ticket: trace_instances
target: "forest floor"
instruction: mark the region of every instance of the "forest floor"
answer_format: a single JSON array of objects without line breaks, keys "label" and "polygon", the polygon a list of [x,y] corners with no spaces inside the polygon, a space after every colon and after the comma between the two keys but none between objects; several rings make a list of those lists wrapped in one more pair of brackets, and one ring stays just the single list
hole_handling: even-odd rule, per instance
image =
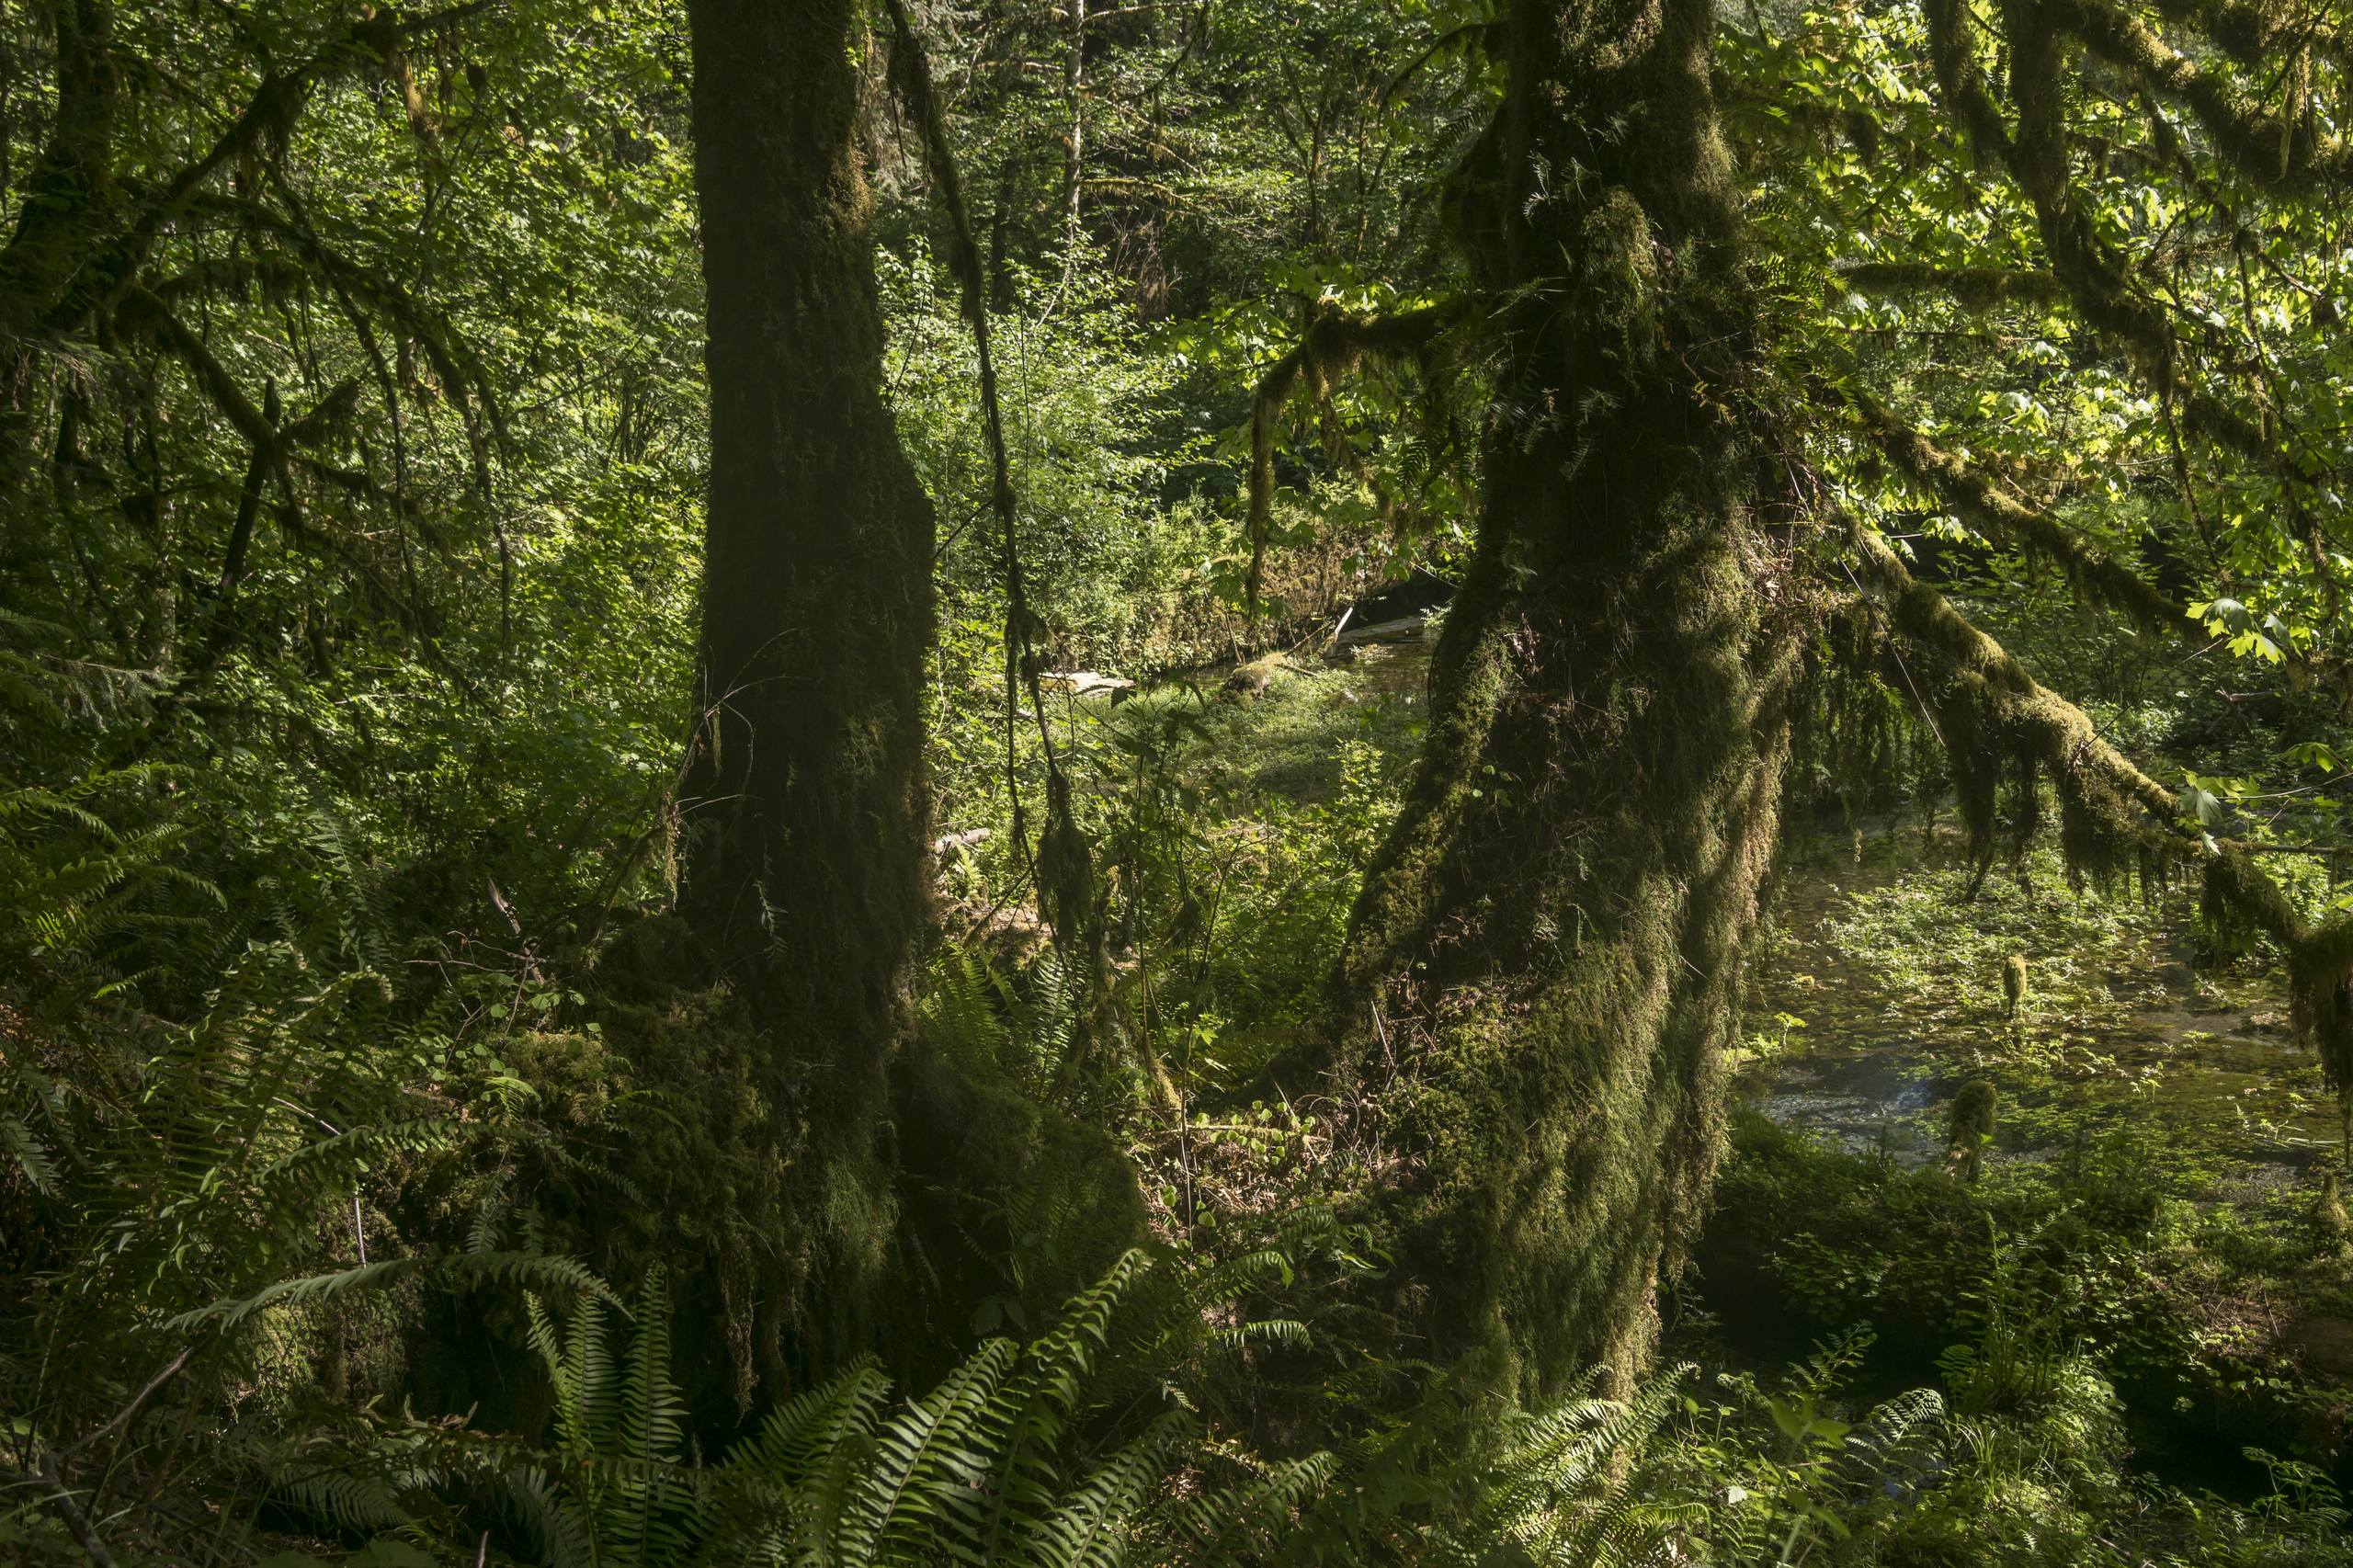
[{"label": "forest floor", "polygon": [[[1667,1350],[1711,1369],[1771,1370],[1859,1333],[1877,1342],[1864,1378],[1874,1397],[1938,1381],[1941,1358],[2002,1312],[2019,1315],[2035,1334],[2095,1353],[2118,1383],[2141,1462],[2180,1483],[2254,1492],[2261,1477],[2247,1447],[2353,1469],[2353,1273],[2342,1241],[2316,1221],[2323,1172],[2339,1167],[2342,1127],[2313,1054],[2293,1040],[2280,968],[2261,955],[2227,962],[2200,959],[2193,880],[2145,891],[2128,876],[2108,890],[2071,885],[2048,831],[2016,867],[1999,863],[1972,898],[1960,833],[1904,820],[1795,822],[1749,992],[1733,1131],[1715,1219],[1670,1318]],[[1400,784],[1422,733],[1427,646],[1410,642],[1245,665],[1221,691],[1147,693],[1145,706],[1180,701],[1202,716],[1206,742],[1182,770],[1214,780],[1239,819],[1224,831],[1293,842],[1347,835],[1385,814],[1373,795]],[[1950,1100],[1977,1078],[1995,1086],[1999,1123],[1974,1184],[1946,1175]],[[1312,885],[1334,939],[1355,868],[1301,865],[1296,887]],[[2016,1020],[2005,1016],[2002,969],[2012,953],[2028,960],[2029,990]],[[1304,986],[1328,958],[1303,951],[1279,969]]]},{"label": "forest floor", "polygon": [[[1996,1309],[2037,1319],[2048,1334],[2095,1347],[2118,1379],[2143,1463],[2183,1483],[2256,1485],[2244,1449],[2296,1454],[2344,1472],[2353,1394],[2353,1266],[2320,1218],[2323,1173],[2340,1168],[2342,1124],[2313,1053],[2292,1039],[2283,972],[2268,958],[2200,959],[2194,886],[2074,888],[2049,844],[1986,879],[1973,900],[1960,835],[1911,822],[1804,835],[1791,848],[1751,990],[1723,1207],[1700,1253],[1699,1316],[1737,1356],[1798,1353],[1797,1325],[1868,1324],[1885,1337],[1878,1374],[1889,1386],[1923,1381],[1939,1333]],[[1947,1170],[1952,1099],[1972,1079],[1995,1086],[1999,1118],[1968,1213],[1985,1232],[1975,1248],[1938,1229],[1956,1218]],[[1998,1309],[2004,1256],[2039,1252],[2029,1288]],[[2029,961],[2029,991],[2015,1020],[2006,1015],[2002,969],[2013,953]],[[1840,1160],[1863,1176],[1852,1188],[1822,1184]]]}]

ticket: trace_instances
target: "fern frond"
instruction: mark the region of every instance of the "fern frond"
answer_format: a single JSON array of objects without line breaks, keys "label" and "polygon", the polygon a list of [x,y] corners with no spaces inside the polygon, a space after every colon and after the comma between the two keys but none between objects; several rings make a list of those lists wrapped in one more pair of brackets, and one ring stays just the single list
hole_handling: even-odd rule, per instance
[{"label": "fern frond", "polygon": [[1245,1562],[1252,1551],[1289,1523],[1312,1494],[1330,1483],[1338,1471],[1338,1460],[1332,1453],[1323,1452],[1265,1466],[1240,1486],[1209,1492],[1186,1500],[1175,1511],[1174,1527],[1186,1554],[1177,1561],[1207,1568],[1211,1565]]},{"label": "fern frond", "polygon": [[984,1345],[924,1397],[905,1408],[877,1433],[873,1464],[861,1478],[844,1519],[845,1562],[889,1562],[912,1552],[914,1561],[943,1549],[962,1561],[972,1557],[966,1543],[979,1522],[981,1483],[990,1469],[990,1456],[1013,1412],[998,1397],[1000,1385],[1017,1353],[1011,1341],[996,1340]]},{"label": "fern frond", "polygon": [[167,1334],[186,1334],[204,1327],[231,1328],[269,1307],[330,1299],[354,1289],[378,1286],[415,1275],[443,1275],[449,1283],[501,1283],[525,1288],[557,1289],[586,1298],[612,1301],[611,1290],[591,1271],[573,1259],[512,1252],[408,1257],[385,1260],[341,1271],[277,1281],[248,1296],[217,1301],[175,1316],[161,1325]]},{"label": "fern frond", "polygon": [[[649,1269],[641,1290],[636,1335],[627,1359],[622,1391],[621,1452],[625,1458],[649,1465],[667,1467],[675,1463],[684,1430],[685,1407],[671,1379],[668,1301],[664,1273],[657,1265]],[[665,1529],[663,1510],[673,1499],[666,1477],[658,1471],[638,1488],[628,1547],[638,1562],[654,1561],[647,1555]]]},{"label": "fern frond", "polygon": [[0,1147],[4,1145],[28,1184],[44,1196],[55,1195],[56,1168],[53,1156],[44,1143],[21,1119],[13,1114],[0,1113]]},{"label": "fern frond", "polygon": [[1125,1562],[1134,1544],[1132,1531],[1154,1490],[1165,1484],[1168,1471],[1199,1434],[1198,1423],[1187,1412],[1168,1411],[1158,1417],[1139,1437],[1099,1464],[1081,1483],[1025,1526],[1004,1560],[1048,1568],[1113,1568]]},{"label": "fern frond", "polygon": [[374,1476],[349,1471],[299,1475],[284,1479],[273,1490],[278,1502],[299,1513],[326,1521],[337,1529],[366,1534],[384,1533],[414,1527],[415,1521],[392,1491]]},{"label": "fern frond", "polygon": [[510,1513],[533,1542],[540,1561],[550,1568],[589,1568],[596,1561],[590,1530],[577,1505],[562,1494],[547,1472],[536,1464],[512,1466],[500,1473],[501,1493]]}]

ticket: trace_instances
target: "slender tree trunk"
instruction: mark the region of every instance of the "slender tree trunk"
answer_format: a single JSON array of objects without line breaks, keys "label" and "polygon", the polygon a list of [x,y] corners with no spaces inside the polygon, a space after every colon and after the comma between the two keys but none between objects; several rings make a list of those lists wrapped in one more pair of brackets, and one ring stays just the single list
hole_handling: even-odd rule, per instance
[{"label": "slender tree trunk", "polygon": [[926,919],[922,674],[932,630],[933,512],[901,448],[881,390],[883,339],[871,263],[870,193],[858,146],[853,0],[692,0],[693,110],[708,304],[711,456],[699,677],[699,723],[681,802],[687,843],[682,911],[751,1008],[767,1058],[756,1070],[773,1145],[787,1155],[788,1201],[827,1204],[837,1181],[862,1182],[882,1115],[887,1063],[904,1034],[912,963]]},{"label": "slender tree trunk", "polygon": [[988,300],[991,312],[1008,314],[1017,305],[1012,281],[1008,249],[1016,193],[1017,162],[1009,153],[1001,162],[991,222],[988,264]]},{"label": "slender tree trunk", "polygon": [[1066,0],[1065,10],[1068,31],[1064,66],[1065,84],[1069,103],[1069,120],[1064,187],[1064,285],[1066,289],[1076,265],[1081,233],[1081,196],[1084,174],[1085,108],[1085,32],[1087,17],[1086,0]]},{"label": "slender tree trunk", "polygon": [[1396,1308],[1438,1355],[1483,1354],[1498,1381],[1540,1395],[1597,1360],[1628,1369],[1650,1351],[1657,1280],[1697,1221],[1721,1142],[1721,1046],[1735,1016],[1742,963],[1775,838],[1795,640],[1773,615],[1778,564],[1757,514],[1757,447],[1739,413],[1756,324],[1709,90],[1709,0],[1521,0],[1507,17],[1507,93],[1496,121],[1457,176],[1454,214],[1480,292],[1501,304],[1503,403],[1486,438],[1484,508],[1473,562],[1436,653],[1430,737],[1406,806],[1367,878],[1342,965],[1335,1073],[1354,1147],[1398,1253]]},{"label": "slender tree trunk", "polygon": [[56,99],[51,133],[32,174],[13,230],[0,247],[0,330],[20,338],[33,335],[106,222],[120,69],[112,56],[112,7],[103,0],[56,0],[48,9],[57,45]]}]

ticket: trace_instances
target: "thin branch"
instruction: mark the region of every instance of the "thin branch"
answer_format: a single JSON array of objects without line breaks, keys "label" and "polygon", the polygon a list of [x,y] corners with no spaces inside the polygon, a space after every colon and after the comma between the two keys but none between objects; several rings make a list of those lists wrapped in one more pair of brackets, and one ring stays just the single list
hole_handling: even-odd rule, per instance
[{"label": "thin branch", "polygon": [[[1016,840],[1037,880],[1042,903],[1058,940],[1075,942],[1086,957],[1090,997],[1099,1006],[1109,995],[1108,961],[1094,907],[1092,866],[1086,840],[1075,819],[1068,779],[1061,765],[1048,722],[1033,638],[1044,626],[1029,604],[1018,537],[1018,499],[1012,483],[992,346],[983,268],[952,149],[931,81],[928,61],[909,20],[904,0],[885,0],[893,28],[890,79],[921,131],[933,182],[950,220],[950,268],[960,283],[962,311],[975,345],[980,398],[990,460],[992,501],[1000,530],[1007,605],[1005,681],[1007,729],[1006,778]],[[1019,689],[1026,687],[1045,764],[1047,793],[1046,825],[1030,857],[1012,741]]]}]

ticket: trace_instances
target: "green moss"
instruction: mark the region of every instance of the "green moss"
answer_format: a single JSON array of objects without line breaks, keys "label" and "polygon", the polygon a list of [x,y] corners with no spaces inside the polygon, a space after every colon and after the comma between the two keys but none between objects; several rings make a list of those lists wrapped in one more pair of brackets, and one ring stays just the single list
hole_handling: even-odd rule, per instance
[{"label": "green moss", "polygon": [[[1653,515],[1654,540],[1622,562],[1624,601],[1673,608],[1631,636],[1605,621],[1568,633],[1547,616],[1458,602],[1440,644],[1438,715],[1412,802],[1370,881],[1346,963],[1357,1019],[1343,1062],[1361,1178],[1395,1251],[1398,1312],[1442,1353],[1472,1355],[1504,1386],[1541,1393],[1597,1359],[1631,1371],[1651,1351],[1660,1275],[1678,1267],[1721,1147],[1722,1051],[1738,1006],[1744,954],[1775,841],[1794,650],[1759,633],[1737,549],[1680,500]],[[1532,634],[1561,638],[1538,672],[1526,662]]]},{"label": "green moss", "polygon": [[1948,1164],[1967,1180],[1975,1181],[1981,1172],[1984,1150],[1995,1132],[1998,1095],[1994,1084],[1979,1077],[1963,1085],[1949,1107],[1947,1128]]}]

